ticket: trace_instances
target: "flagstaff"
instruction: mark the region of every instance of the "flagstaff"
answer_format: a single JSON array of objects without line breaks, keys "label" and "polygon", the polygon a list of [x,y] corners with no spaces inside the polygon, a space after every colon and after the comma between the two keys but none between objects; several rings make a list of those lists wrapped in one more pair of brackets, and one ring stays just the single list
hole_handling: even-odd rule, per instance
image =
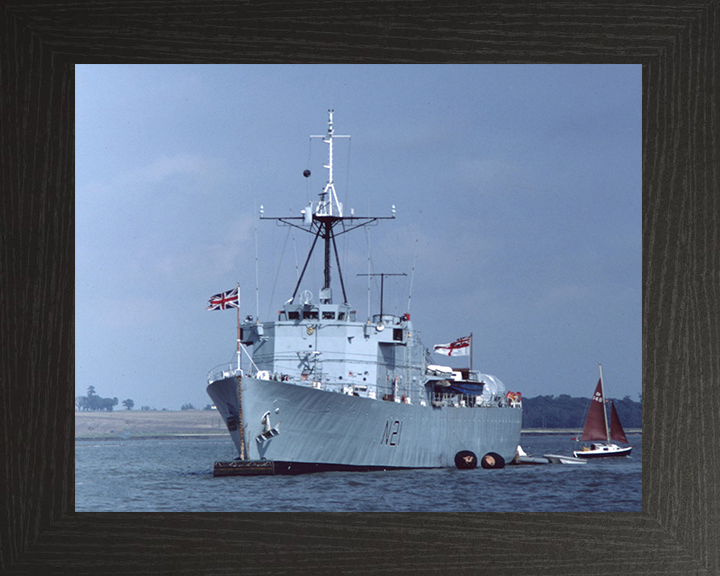
[{"label": "flagstaff", "polygon": [[237,317],[238,321],[238,347],[237,351],[238,355],[238,373],[241,369],[240,364],[240,281],[237,285],[238,297]]}]

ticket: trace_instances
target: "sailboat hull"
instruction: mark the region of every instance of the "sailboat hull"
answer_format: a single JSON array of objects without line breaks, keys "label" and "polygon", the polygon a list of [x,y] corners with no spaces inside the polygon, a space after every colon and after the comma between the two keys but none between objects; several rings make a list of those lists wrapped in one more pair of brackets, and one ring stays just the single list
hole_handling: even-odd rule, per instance
[{"label": "sailboat hull", "polygon": [[607,445],[604,444],[599,446],[596,445],[592,448],[586,450],[574,451],[573,453],[576,458],[590,459],[620,457],[630,456],[632,451],[632,447],[623,448],[613,444]]},{"label": "sailboat hull", "polygon": [[270,460],[274,462],[276,473],[295,473],[325,470],[363,470],[405,468],[432,468],[455,467],[455,455],[464,450],[472,451],[479,460],[488,453],[495,453],[510,463],[520,439],[522,408],[505,406],[466,408],[424,406],[361,397],[333,392],[272,380],[247,377],[229,377],[210,383],[207,391],[226,423],[238,451],[247,460]]}]

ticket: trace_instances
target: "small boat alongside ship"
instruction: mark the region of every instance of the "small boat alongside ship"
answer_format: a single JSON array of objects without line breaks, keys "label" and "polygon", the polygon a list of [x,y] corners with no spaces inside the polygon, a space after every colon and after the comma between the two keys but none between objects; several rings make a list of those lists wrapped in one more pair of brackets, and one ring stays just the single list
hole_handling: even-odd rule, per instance
[{"label": "small boat alongside ship", "polygon": [[541,457],[536,457],[530,456],[518,445],[515,458],[511,464],[520,465],[535,465],[558,464],[587,464],[586,460],[580,459],[575,457],[555,454],[545,454]]},{"label": "small boat alongside ship", "polygon": [[520,445],[518,445],[515,457],[512,463],[516,465],[543,465],[548,464],[548,460],[543,457],[534,457],[529,455],[524,451]]},{"label": "small boat alongside ship", "polygon": [[572,465],[579,464],[587,464],[587,460],[575,457],[555,454],[544,454],[543,457],[552,464],[568,464]]},{"label": "small boat alongside ship", "polygon": [[[347,299],[335,237],[395,215],[378,217],[349,215],[338,200],[333,181],[333,142],[335,137],[331,110],[326,134],[320,137],[329,147],[328,180],[318,201],[311,202],[295,217],[266,218],[261,209],[261,217],[312,234],[312,245],[291,297],[280,307],[276,319],[263,321],[249,316],[240,323],[239,288],[212,296],[208,310],[238,309],[237,364],[219,366],[208,373],[207,391],[225,423],[240,457],[231,462],[216,462],[214,475],[271,474],[293,474],[330,470],[353,471],[453,467],[464,468],[487,467],[500,468],[513,459],[521,435],[522,399],[519,393],[509,392],[497,377],[471,369],[456,369],[431,363],[429,353],[407,313],[398,316],[383,312],[381,289],[380,312],[362,321]],[[317,300],[307,288],[299,293],[315,244],[324,246],[324,281]],[[448,355],[465,355],[471,342],[467,337],[435,347],[436,352]],[[336,302],[331,289],[331,267],[335,265],[342,295]],[[241,369],[241,353],[246,353],[250,365]]]},{"label": "small boat alongside ship", "polygon": [[629,444],[613,402],[610,400],[611,410],[611,418],[609,428],[607,417],[606,404],[601,366],[599,365],[600,377],[591,401],[580,441],[593,443],[589,446],[585,445],[582,449],[573,451],[575,458],[588,459],[631,456],[632,446],[622,447],[609,441],[614,441]]}]

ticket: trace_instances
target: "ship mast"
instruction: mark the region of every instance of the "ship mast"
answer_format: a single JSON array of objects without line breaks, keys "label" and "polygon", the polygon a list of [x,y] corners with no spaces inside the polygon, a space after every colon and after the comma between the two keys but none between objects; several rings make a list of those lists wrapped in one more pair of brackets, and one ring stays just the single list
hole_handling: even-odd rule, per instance
[{"label": "ship mast", "polygon": [[332,216],[334,212],[337,216],[342,217],[342,207],[337,198],[333,180],[333,138],[350,138],[350,135],[338,135],[334,134],[333,121],[333,110],[329,110],[328,129],[326,135],[315,135],[310,138],[322,138],[324,142],[328,144],[328,153],[329,159],[327,165],[322,166],[328,170],[328,180],[321,194],[321,201],[317,209],[317,214],[328,216]]},{"label": "ship mast", "polygon": [[[333,180],[333,139],[338,138],[351,138],[346,135],[335,135],[333,124],[333,110],[328,110],[329,117],[327,133],[323,135],[314,135],[310,138],[321,138],[328,146],[328,163],[322,166],[328,170],[328,179],[318,201],[312,202],[303,210],[300,217],[285,217],[265,218],[262,206],[260,219],[271,219],[300,229],[315,235],[314,239],[290,301],[295,299],[318,239],[322,238],[324,245],[324,283],[320,295],[320,304],[332,304],[331,279],[331,252],[334,252],[338,275],[343,295],[343,302],[347,304],[347,296],[345,290],[335,237],[381,219],[395,219],[395,206],[392,207],[392,215],[385,217],[355,217],[352,210],[350,216],[343,215],[343,206],[338,199]],[[309,177],[309,170],[304,174]],[[340,224],[341,230],[335,229]],[[300,219],[302,224],[296,223]]]},{"label": "ship mast", "polygon": [[[330,268],[331,256],[331,242],[334,249],[337,262],[339,279],[343,293],[343,300],[347,302],[344,286],[339,264],[339,260],[332,230],[335,223],[342,220],[342,205],[338,200],[333,181],[333,138],[350,138],[350,135],[335,135],[333,125],[333,110],[328,110],[329,116],[327,134],[311,136],[311,138],[322,138],[324,143],[328,144],[328,164],[322,166],[328,170],[328,180],[320,196],[320,201],[316,206],[314,215],[319,223],[319,234],[321,231],[324,242],[324,284],[320,296],[321,303],[332,303],[330,286],[331,282]],[[295,292],[299,287],[299,280]]]}]

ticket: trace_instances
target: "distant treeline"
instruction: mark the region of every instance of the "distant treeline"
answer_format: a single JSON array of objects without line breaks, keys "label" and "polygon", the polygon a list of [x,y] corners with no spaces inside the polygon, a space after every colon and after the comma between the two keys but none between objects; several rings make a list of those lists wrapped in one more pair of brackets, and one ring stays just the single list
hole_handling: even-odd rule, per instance
[{"label": "distant treeline", "polygon": [[118,405],[118,398],[101,398],[95,391],[94,386],[89,386],[87,396],[76,397],[76,409],[83,411],[97,411],[101,410],[108,411],[113,411],[114,406]]},{"label": "distant treeline", "polygon": [[[522,403],[523,409],[522,428],[573,428],[582,429],[590,403],[590,398],[574,398],[563,394],[556,397],[552,395],[540,396],[532,398],[523,398]],[[612,398],[624,429],[625,428],[642,428],[642,403],[634,401],[627,396],[620,400]],[[608,403],[608,419],[610,415]]]}]

